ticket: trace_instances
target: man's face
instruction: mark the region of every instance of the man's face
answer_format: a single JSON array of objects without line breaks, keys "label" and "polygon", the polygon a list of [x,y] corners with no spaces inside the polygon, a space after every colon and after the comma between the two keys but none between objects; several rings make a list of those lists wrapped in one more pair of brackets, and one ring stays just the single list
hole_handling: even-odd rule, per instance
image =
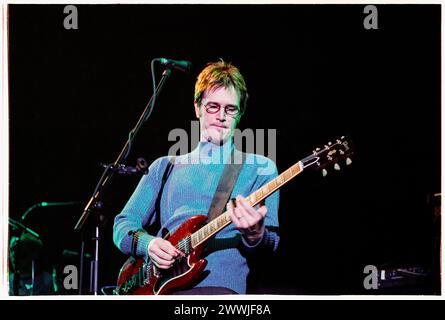
[{"label": "man's face", "polygon": [[[225,88],[221,87],[211,91],[205,91],[200,105],[195,104],[195,112],[200,121],[201,141],[208,141],[218,145],[222,144],[232,137],[233,137],[234,131],[240,117],[240,113],[234,116],[226,113],[226,107],[229,111],[235,108],[240,109],[240,95],[233,87]],[[213,107],[210,109],[215,109],[215,106],[222,106],[217,113],[209,113],[206,109],[206,105]]]}]

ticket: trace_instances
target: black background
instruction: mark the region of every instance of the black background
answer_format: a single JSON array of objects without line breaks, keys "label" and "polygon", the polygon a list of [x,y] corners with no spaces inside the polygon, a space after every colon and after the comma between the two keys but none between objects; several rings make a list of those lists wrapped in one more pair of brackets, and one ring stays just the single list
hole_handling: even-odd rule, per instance
[{"label": "black background", "polygon": [[[174,71],[157,102],[151,117],[138,136],[127,164],[131,166],[140,155],[150,162],[167,152],[174,142],[167,139],[170,130],[180,127],[190,132],[190,121],[194,119],[193,94],[196,77],[207,62],[222,58],[237,65],[245,77],[251,98],[239,129],[277,129],[277,165],[280,173],[319,146],[342,135],[350,136],[355,146],[354,164],[339,173],[331,172],[323,179],[320,174],[304,173],[282,189],[280,203],[281,242],[277,258],[264,264],[253,278],[253,288],[270,293],[301,294],[323,293],[328,294],[363,293],[364,266],[430,266],[433,256],[433,219],[427,196],[440,191],[440,5],[378,5],[378,30],[365,30],[363,5],[78,5],[79,23],[77,30],[66,30],[63,25],[64,16],[62,5],[12,5],[9,12],[10,112],[10,216],[17,219],[29,206],[42,201],[88,201],[102,172],[100,164],[114,162],[151,95],[150,60],[157,57],[193,61],[191,75]],[[82,211],[82,206],[38,209],[31,213],[26,223],[46,237],[45,264],[79,263],[59,255],[63,249],[80,250],[80,238],[73,228]],[[125,203],[137,182],[137,178],[118,178],[113,182],[107,202],[107,222],[101,247],[100,286],[113,285],[125,257],[112,243],[112,220]],[[155,69],[158,80],[162,69]]]}]

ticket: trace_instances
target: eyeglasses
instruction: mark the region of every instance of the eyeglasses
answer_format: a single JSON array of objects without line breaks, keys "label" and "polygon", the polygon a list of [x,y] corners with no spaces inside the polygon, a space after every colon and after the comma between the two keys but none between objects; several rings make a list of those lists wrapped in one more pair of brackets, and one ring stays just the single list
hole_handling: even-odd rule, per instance
[{"label": "eyeglasses", "polygon": [[[204,106],[207,113],[214,114],[220,112],[221,107],[223,107],[220,104],[214,102],[210,102],[205,105]],[[231,105],[226,105],[225,107],[224,105],[224,110],[226,114],[231,116],[235,116],[242,113],[237,106]]]}]

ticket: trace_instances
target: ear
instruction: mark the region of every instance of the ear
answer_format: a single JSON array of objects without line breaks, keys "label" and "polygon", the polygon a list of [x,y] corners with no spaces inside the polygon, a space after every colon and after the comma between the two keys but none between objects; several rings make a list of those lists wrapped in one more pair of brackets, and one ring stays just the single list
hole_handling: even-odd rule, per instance
[{"label": "ear", "polygon": [[201,113],[200,109],[197,103],[196,102],[194,103],[195,113],[197,118],[200,118],[201,114]]}]

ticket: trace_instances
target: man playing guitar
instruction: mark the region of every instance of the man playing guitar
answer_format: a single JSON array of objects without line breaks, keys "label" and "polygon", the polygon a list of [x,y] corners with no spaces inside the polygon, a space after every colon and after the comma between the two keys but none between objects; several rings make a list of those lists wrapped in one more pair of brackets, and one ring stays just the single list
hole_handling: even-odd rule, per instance
[{"label": "man playing guitar", "polygon": [[[152,163],[147,174],[143,176],[134,192],[120,214],[115,217],[113,238],[115,245],[124,253],[150,263],[151,272],[144,268],[139,272],[153,273],[157,277],[174,269],[176,263],[187,255],[183,241],[174,246],[169,238],[163,237],[162,230],[168,230],[170,235],[189,219],[197,215],[207,216],[226,163],[231,163],[234,150],[234,131],[246,109],[248,95],[244,78],[236,67],[223,61],[209,63],[199,75],[195,86],[194,103],[195,113],[200,122],[200,143],[191,153],[175,157],[167,156],[159,158]],[[209,240],[201,257],[207,261],[199,277],[189,281],[181,281],[177,289],[172,289],[164,292],[172,294],[245,294],[247,277],[249,273],[248,258],[260,253],[276,251],[279,243],[278,226],[278,214],[279,192],[274,192],[256,206],[251,206],[245,198],[278,176],[276,165],[271,159],[255,154],[244,154],[244,160],[231,194],[234,199],[227,203],[226,216],[230,218],[229,224]],[[156,235],[148,234],[143,227],[156,223],[156,218],[162,227]],[[151,288],[147,294],[156,294],[162,292],[163,284]],[[144,273],[142,286],[149,281]],[[174,283],[176,277],[172,276],[167,284]],[[133,276],[132,285],[137,281]]]}]

